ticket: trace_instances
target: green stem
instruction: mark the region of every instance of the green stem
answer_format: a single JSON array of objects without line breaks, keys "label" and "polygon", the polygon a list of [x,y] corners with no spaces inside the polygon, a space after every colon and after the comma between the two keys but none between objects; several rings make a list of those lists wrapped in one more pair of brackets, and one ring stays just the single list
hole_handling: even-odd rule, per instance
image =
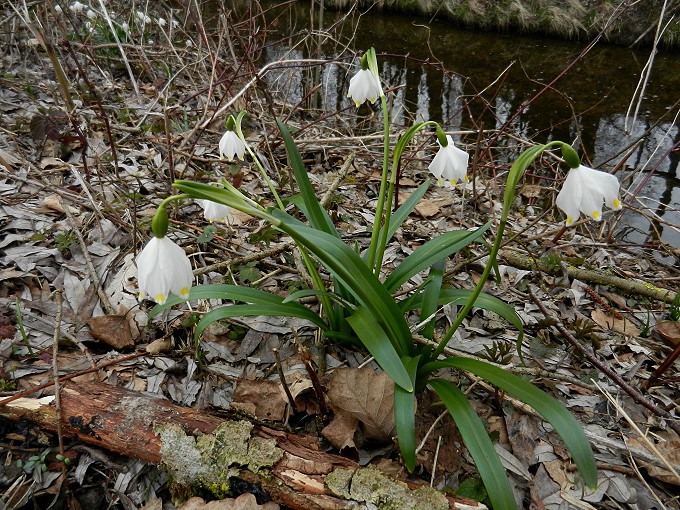
[{"label": "green stem", "polygon": [[436,359],[443,351],[457,329],[473,307],[476,300],[483,288],[494,265],[502,241],[503,235],[510,209],[514,200],[516,187],[524,172],[534,159],[548,148],[557,145],[561,147],[563,151],[568,150],[573,151],[572,147],[560,141],[554,141],[544,145],[535,146],[522,153],[511,167],[506,183],[503,208],[497,235],[489,256],[489,259],[478,283],[470,297],[452,325],[441,340],[432,354],[432,359]]},{"label": "green stem", "polygon": [[[369,247],[368,264],[368,268],[375,268],[376,254],[379,242],[378,238],[383,221],[383,217],[385,209],[385,190],[387,186],[389,163],[389,151],[390,147],[389,132],[389,118],[386,99],[384,95],[380,96],[383,113],[384,134],[383,163],[380,188],[376,207],[374,223]],[[377,268],[377,275],[380,270],[380,264]],[[388,203],[387,207],[388,211],[391,207]]]}]

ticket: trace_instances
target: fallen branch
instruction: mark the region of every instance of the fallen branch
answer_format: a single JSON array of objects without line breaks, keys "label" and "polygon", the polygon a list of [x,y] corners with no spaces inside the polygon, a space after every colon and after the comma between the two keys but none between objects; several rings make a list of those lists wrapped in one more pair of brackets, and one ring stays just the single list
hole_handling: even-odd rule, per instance
[{"label": "fallen branch", "polygon": [[[660,288],[645,282],[624,278],[593,270],[575,267],[567,263],[562,263],[561,265],[570,277],[584,282],[604,284],[615,287],[624,291],[669,303],[675,299],[676,293],[670,290]],[[528,270],[535,270],[554,275],[560,274],[560,269],[557,269],[550,265],[538,260],[522,255],[516,252],[508,251],[502,253],[502,257],[506,263],[515,267]]]},{"label": "fallen branch", "polygon": [[[175,482],[188,485],[224,483],[233,477],[260,484],[273,500],[292,509],[317,510],[339,510],[356,508],[358,502],[369,502],[381,508],[405,508],[434,510],[487,508],[481,503],[443,494],[427,486],[400,482],[388,477],[375,468],[361,468],[350,459],[320,451],[317,437],[299,435],[242,420],[226,419],[204,411],[175,405],[165,398],[99,383],[68,383],[61,390],[61,422],[63,435],[76,437],[82,442],[148,462],[163,465]],[[59,423],[53,398],[21,398],[0,407],[0,414],[11,419],[27,419],[44,429],[56,431]]]}]

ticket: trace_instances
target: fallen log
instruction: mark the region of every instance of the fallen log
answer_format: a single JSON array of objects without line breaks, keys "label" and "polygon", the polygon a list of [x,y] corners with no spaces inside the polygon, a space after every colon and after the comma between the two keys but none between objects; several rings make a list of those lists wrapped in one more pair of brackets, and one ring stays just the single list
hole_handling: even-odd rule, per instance
[{"label": "fallen log", "polygon": [[[401,482],[388,477],[375,468],[362,468],[350,459],[320,451],[317,437],[301,435],[256,424],[244,419],[227,419],[205,411],[175,405],[163,397],[99,383],[67,383],[61,390],[61,426],[64,435],[113,452],[163,466],[170,474],[175,483],[190,485],[201,484],[208,487],[218,484],[224,486],[233,477],[260,484],[273,500],[292,509],[317,510],[342,510],[356,507],[357,502],[370,502],[381,508],[394,508],[431,510],[442,509],[485,509],[484,505],[475,501],[443,494],[427,486]],[[0,415],[14,420],[24,418],[45,429],[57,431],[59,417],[52,397],[35,398],[20,398],[0,407]]]}]

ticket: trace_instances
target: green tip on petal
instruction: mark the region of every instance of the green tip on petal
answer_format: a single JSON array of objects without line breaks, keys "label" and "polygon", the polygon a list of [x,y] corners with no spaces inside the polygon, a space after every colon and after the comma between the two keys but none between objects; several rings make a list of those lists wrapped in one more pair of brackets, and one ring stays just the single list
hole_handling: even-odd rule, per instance
[{"label": "green tip on petal", "polygon": [[568,164],[570,168],[577,168],[581,165],[580,159],[577,153],[570,145],[566,144],[562,144],[561,147],[562,155],[566,163]]},{"label": "green tip on petal", "polygon": [[234,131],[235,126],[236,122],[233,116],[234,115],[229,115],[226,121],[226,129],[229,131]]},{"label": "green tip on petal", "polygon": [[166,208],[163,202],[158,208],[152,219],[152,223],[151,226],[154,236],[158,238],[162,238],[166,236],[168,228],[168,218]]}]

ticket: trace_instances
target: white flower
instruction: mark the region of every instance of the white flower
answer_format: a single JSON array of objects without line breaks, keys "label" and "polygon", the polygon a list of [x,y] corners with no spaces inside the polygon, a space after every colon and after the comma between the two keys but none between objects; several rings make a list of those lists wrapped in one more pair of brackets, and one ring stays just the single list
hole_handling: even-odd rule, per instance
[{"label": "white flower", "polygon": [[455,146],[450,135],[445,135],[449,145],[445,147],[440,144],[440,148],[430,164],[428,168],[437,179],[440,185],[444,179],[454,185],[462,179],[468,182],[467,169],[468,161],[469,157],[468,153],[456,147]]},{"label": "white flower", "polygon": [[62,13],[62,9],[60,5],[56,4],[54,7],[56,13]]},{"label": "white flower", "polygon": [[97,16],[96,12],[94,10],[90,9],[88,9],[86,13],[86,16],[90,19],[95,19]]},{"label": "white flower", "polygon": [[191,265],[189,260],[183,249],[166,237],[159,238],[154,236],[137,257],[138,280],[139,296],[141,300],[148,295],[159,304],[163,304],[171,292],[186,299],[193,280]]},{"label": "white flower", "polygon": [[580,165],[576,168],[572,168],[569,172],[561,190],[556,198],[556,205],[567,215],[566,224],[568,226],[578,219],[581,212],[597,221],[601,221],[603,203],[614,210],[620,210],[622,206],[619,196],[619,181],[614,175]]},{"label": "white flower", "polygon": [[160,16],[157,20],[157,24],[161,27],[165,27],[167,23],[165,19],[161,17]]},{"label": "white flower", "polygon": [[378,79],[375,76],[369,69],[362,69],[350,80],[348,97],[351,97],[355,103],[357,107],[368,99],[372,103],[374,103],[378,97],[382,95],[382,89]]},{"label": "white flower", "polygon": [[245,151],[245,144],[234,131],[227,130],[220,140],[219,145],[220,158],[225,155],[229,161],[233,160],[235,154],[241,160],[243,160]]},{"label": "white flower", "polygon": [[69,7],[72,12],[80,12],[86,9],[87,7],[86,5],[78,1],[76,1]]},{"label": "white flower", "polygon": [[228,223],[233,221],[233,215],[230,207],[208,200],[199,200],[199,204],[203,207],[205,219],[211,222],[215,221]]}]

